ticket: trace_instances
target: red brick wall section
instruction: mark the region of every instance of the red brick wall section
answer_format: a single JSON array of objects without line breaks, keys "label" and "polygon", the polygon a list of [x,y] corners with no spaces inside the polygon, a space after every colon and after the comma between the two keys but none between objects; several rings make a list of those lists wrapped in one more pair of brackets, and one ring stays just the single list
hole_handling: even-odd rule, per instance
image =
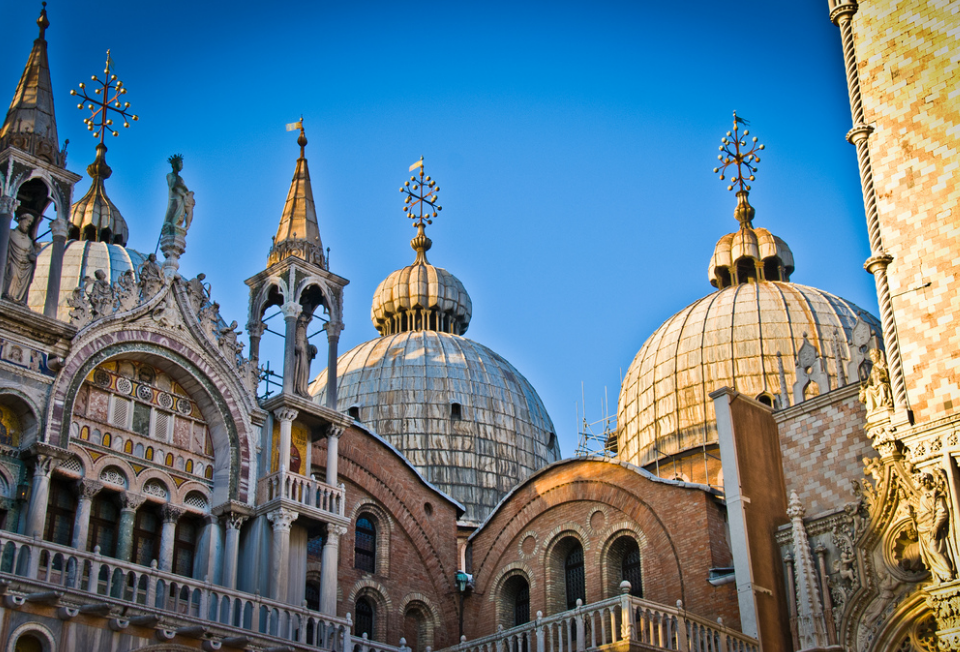
[{"label": "red brick wall section", "polygon": [[[353,519],[352,525],[340,542],[340,557],[338,615],[345,616],[349,611],[353,617],[358,591],[374,591],[382,596],[386,613],[377,613],[388,644],[398,645],[404,625],[404,607],[413,600],[427,603],[434,616],[434,649],[455,644],[458,630],[458,594],[454,580],[457,569],[457,508],[425,483],[396,452],[368,433],[352,428],[344,432],[339,443],[339,479],[346,487],[345,514]],[[372,574],[354,568],[355,525],[358,507],[372,502],[389,520],[389,559]],[[314,447],[313,468],[323,469],[326,464],[326,445],[322,442]],[[415,648],[415,641],[408,640],[408,645]]]},{"label": "red brick wall section", "polygon": [[857,385],[850,385],[774,414],[778,426],[787,496],[795,490],[810,517],[840,507],[854,499],[851,489],[851,481],[863,478],[863,458],[877,456],[864,431],[865,411],[857,396]]},{"label": "red brick wall section", "polygon": [[732,565],[726,534],[724,511],[715,496],[701,489],[654,480],[635,467],[611,461],[576,459],[553,464],[520,485],[471,538],[475,591],[465,606],[465,632],[470,640],[493,632],[501,621],[504,612],[498,609],[497,589],[511,573],[524,573],[530,584],[530,618],[540,611],[547,615],[562,609],[564,591],[562,561],[552,553],[555,545],[568,535],[580,539],[584,548],[587,603],[610,597],[619,582],[610,580],[619,570],[609,568],[606,558],[613,542],[623,533],[636,538],[641,552],[644,598],[671,606],[681,598],[688,610],[713,620],[721,616],[725,624],[739,629],[739,616],[734,583],[714,587],[708,583],[709,568]]}]

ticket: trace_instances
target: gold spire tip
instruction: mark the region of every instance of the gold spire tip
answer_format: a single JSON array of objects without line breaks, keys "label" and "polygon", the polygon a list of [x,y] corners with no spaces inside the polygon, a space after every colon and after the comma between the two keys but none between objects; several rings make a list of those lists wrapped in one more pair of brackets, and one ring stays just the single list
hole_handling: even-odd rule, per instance
[{"label": "gold spire tip", "polygon": [[39,39],[43,40],[45,37],[45,30],[51,25],[47,17],[46,8],[46,3],[45,1],[41,3],[42,7],[39,18],[37,20],[37,24],[40,30],[39,35]]},{"label": "gold spire tip", "polygon": [[750,123],[733,111],[733,131],[728,131],[721,141],[720,152],[718,156],[721,165],[713,169],[714,173],[719,173],[720,180],[725,180],[727,168],[734,164],[737,168],[736,175],[731,178],[727,189],[732,191],[737,186],[738,194],[742,192],[749,192],[752,187],[746,183],[755,181],[756,164],[760,162],[758,152],[766,147],[762,144],[758,144],[757,136],[747,141],[750,132],[746,128],[740,134],[740,125],[747,127]]}]

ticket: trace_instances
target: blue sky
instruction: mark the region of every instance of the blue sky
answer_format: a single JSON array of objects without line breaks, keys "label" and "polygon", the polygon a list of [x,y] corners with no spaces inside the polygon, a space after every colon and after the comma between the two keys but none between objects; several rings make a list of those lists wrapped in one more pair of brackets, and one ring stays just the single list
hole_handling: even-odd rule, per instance
[{"label": "blue sky", "polygon": [[[323,243],[331,248],[331,270],[349,279],[341,352],[377,335],[369,320],[371,293],[388,273],[413,261],[412,230],[397,190],[420,155],[441,186],[444,211],[431,228],[430,262],[457,274],[471,295],[475,312],[467,336],[492,348],[513,363],[536,387],[555,423],[565,456],[574,452],[582,382],[590,421],[598,419],[605,386],[614,413],[620,378],[645,340],[666,318],[713,290],[705,276],[714,243],[736,227],[733,196],[711,171],[734,109],[766,146],[751,198],[759,225],[787,240],[797,261],[793,281],[831,291],[877,314],[872,280],[861,267],[869,253],[854,149],[843,138],[851,124],[838,31],[829,21],[827,2],[715,2],[347,3],[308,2],[283,6],[259,2],[80,3],[50,0],[48,37],[60,139],[70,138],[68,168],[82,174],[94,157],[94,144],[68,91],[102,70],[107,47],[140,121],[108,143],[108,192],[129,223],[132,249],[154,251],[166,205],[166,157],[179,151],[186,158],[182,175],[198,202],[181,273],[205,272],[226,320],[245,324],[248,296],[243,280],[264,268],[298,153],[295,134],[283,128],[303,114],[310,144],[307,149]],[[35,35],[39,3],[0,0],[6,38],[0,41],[0,97],[11,97]],[[79,199],[89,183],[85,177],[74,191]]]}]

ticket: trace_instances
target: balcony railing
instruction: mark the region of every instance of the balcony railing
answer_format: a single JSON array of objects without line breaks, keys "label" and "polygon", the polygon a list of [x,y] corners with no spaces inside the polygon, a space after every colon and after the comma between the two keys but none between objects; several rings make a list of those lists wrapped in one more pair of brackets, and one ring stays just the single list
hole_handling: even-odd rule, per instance
[{"label": "balcony railing", "polygon": [[[42,590],[37,595],[49,596],[51,590],[64,593],[65,617],[77,616],[77,606],[101,604],[111,605],[139,607],[145,615],[157,615],[163,617],[158,626],[169,626],[173,622],[185,623],[184,631],[195,633],[202,627],[225,634],[220,638],[251,639],[292,645],[297,649],[318,648],[335,652],[352,651],[351,621],[326,615],[252,594],[173,574],[100,555],[98,551],[90,553],[0,530],[0,577],[12,583],[3,587],[7,606],[19,607],[31,598],[31,594],[15,595],[9,591],[19,579],[25,586]],[[124,627],[135,618],[128,614],[110,625]],[[171,638],[179,630],[165,630]]]},{"label": "balcony railing", "polygon": [[344,487],[337,487],[303,476],[285,471],[279,471],[266,476],[259,481],[258,488],[258,505],[264,505],[279,498],[310,508],[339,516],[344,516]]},{"label": "balcony railing", "polygon": [[679,601],[676,609],[625,594],[585,606],[578,604],[577,608],[547,617],[538,611],[536,621],[506,630],[502,628],[495,634],[471,641],[465,641],[439,652],[588,652],[609,644],[627,641],[644,645],[645,649],[666,650],[680,652],[759,652],[759,641],[741,633],[686,612]]}]

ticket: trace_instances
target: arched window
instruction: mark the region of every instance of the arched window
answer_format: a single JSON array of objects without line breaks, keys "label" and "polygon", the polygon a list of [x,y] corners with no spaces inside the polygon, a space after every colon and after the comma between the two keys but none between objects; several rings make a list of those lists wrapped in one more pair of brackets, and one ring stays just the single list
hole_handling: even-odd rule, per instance
[{"label": "arched window", "polygon": [[500,624],[507,628],[513,627],[527,623],[530,619],[530,596],[529,583],[523,575],[513,575],[504,582],[501,592],[501,602],[502,606]]},{"label": "arched window", "polygon": [[348,407],[348,415],[356,421],[360,421],[360,411],[359,407],[355,406]]},{"label": "arched window", "polygon": [[307,608],[315,611],[319,611],[320,605],[320,586],[318,582],[310,580],[307,580],[305,587],[305,599]]},{"label": "arched window", "polygon": [[574,609],[576,606],[576,602],[579,598],[584,604],[586,602],[585,589],[584,559],[583,548],[579,543],[576,543],[567,554],[564,562],[566,603],[567,609]]},{"label": "arched window", "polygon": [[630,542],[625,545],[625,551],[621,563],[621,581],[627,581],[631,583],[630,595],[642,598],[643,592],[640,551],[637,543],[631,539],[626,539]]},{"label": "arched window", "polygon": [[460,403],[455,402],[451,404],[451,420],[462,420],[462,407]]},{"label": "arched window", "polygon": [[354,626],[354,635],[358,637],[364,634],[368,634],[368,639],[372,640],[374,635],[375,618],[376,618],[375,608],[371,600],[366,597],[360,597],[356,603]]},{"label": "arched window", "polygon": [[55,480],[51,483],[44,534],[44,540],[67,546],[72,544],[73,529],[76,507],[76,499],[72,491],[61,481]]},{"label": "arched window", "polygon": [[91,507],[91,512],[88,535],[88,550],[92,551],[99,545],[101,555],[113,557],[116,553],[117,531],[119,511],[110,493],[102,492],[94,498]]},{"label": "arched window", "polygon": [[143,566],[149,566],[153,560],[157,560],[159,556],[159,543],[161,528],[161,519],[152,505],[146,504],[138,510],[135,517],[133,535],[133,550],[134,562]]},{"label": "arched window", "polygon": [[374,520],[369,515],[363,514],[357,520],[355,535],[355,568],[371,573],[376,572],[376,526]]},{"label": "arched window", "polygon": [[17,652],[44,652],[44,645],[38,637],[30,633],[25,633],[18,638],[14,650]]},{"label": "arched window", "polygon": [[173,564],[173,572],[181,576],[192,577],[197,544],[200,532],[200,527],[196,519],[182,516],[177,523],[175,534]]},{"label": "arched window", "polygon": [[421,601],[414,601],[409,604],[404,611],[403,636],[406,640],[408,648],[413,652],[422,652],[433,645],[432,626],[429,609]]}]

